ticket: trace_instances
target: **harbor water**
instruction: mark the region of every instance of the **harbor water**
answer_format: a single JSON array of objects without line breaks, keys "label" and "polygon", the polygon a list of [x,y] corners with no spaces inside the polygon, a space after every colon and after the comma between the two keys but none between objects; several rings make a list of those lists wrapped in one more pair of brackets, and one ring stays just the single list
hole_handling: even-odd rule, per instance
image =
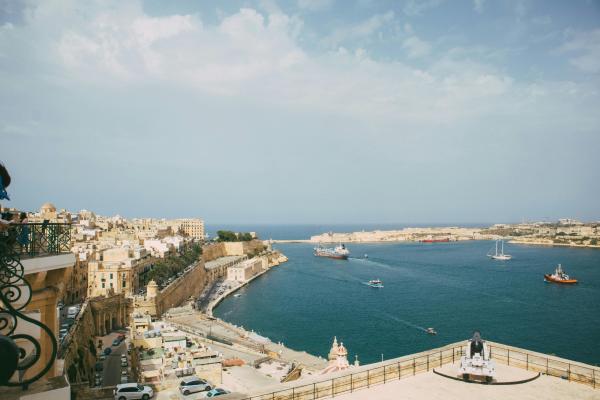
[{"label": "harbor water", "polygon": [[[315,257],[310,244],[280,244],[274,246],[290,258],[288,262],[260,277],[240,291],[241,296],[226,298],[215,311],[215,316],[257,332],[289,347],[326,357],[334,335],[348,348],[350,362],[357,355],[362,364],[414,353],[468,338],[476,328],[484,338],[511,345],[596,365],[600,364],[600,250],[575,248],[541,247],[507,244],[504,250],[514,258],[509,261],[494,261],[485,256],[494,244],[488,240],[429,244],[414,243],[348,244],[352,257],[347,261]],[[563,286],[544,282],[543,275],[552,272],[560,262],[568,273],[581,281],[577,286]],[[378,289],[364,284],[372,279],[381,279],[385,287]],[[424,331],[431,326],[439,333],[433,337]]]}]

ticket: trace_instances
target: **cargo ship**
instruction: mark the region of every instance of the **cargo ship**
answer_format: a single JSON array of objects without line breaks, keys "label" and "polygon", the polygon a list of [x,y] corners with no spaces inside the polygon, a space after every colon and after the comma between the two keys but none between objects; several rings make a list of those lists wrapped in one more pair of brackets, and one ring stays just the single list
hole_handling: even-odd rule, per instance
[{"label": "cargo ship", "polygon": [[555,270],[554,274],[545,274],[543,279],[547,282],[562,284],[574,284],[578,283],[578,280],[570,278],[563,270],[560,263]]},{"label": "cargo ship", "polygon": [[428,239],[423,239],[419,241],[422,243],[433,243],[444,242],[448,242],[450,241],[449,238],[430,238]]},{"label": "cargo ship", "polygon": [[340,244],[334,248],[326,248],[321,245],[314,248],[314,255],[318,257],[324,257],[336,259],[347,260],[349,256],[349,251],[344,244]]}]

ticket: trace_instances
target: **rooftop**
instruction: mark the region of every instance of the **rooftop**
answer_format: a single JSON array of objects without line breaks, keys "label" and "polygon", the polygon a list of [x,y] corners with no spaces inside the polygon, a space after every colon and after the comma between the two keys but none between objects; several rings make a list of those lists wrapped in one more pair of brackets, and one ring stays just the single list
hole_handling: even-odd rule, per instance
[{"label": "rooftop", "polygon": [[205,263],[205,268],[208,270],[220,267],[229,263],[232,262],[243,259],[246,256],[225,256]]},{"label": "rooftop", "polygon": [[[491,385],[475,384],[449,379],[435,374],[430,371],[406,379],[396,380],[364,390],[360,390],[334,397],[340,400],[376,399],[381,400],[394,400],[399,398],[399,393],[405,399],[457,400],[472,399],[502,400],[507,399],[529,399],[533,400],[544,399],[600,399],[600,391],[591,387],[555,377],[543,375],[532,381],[523,384],[503,385]],[[497,368],[498,374],[502,373],[506,376],[513,376],[519,379],[525,370],[498,364]],[[454,369],[458,370],[458,363],[454,363]]]}]

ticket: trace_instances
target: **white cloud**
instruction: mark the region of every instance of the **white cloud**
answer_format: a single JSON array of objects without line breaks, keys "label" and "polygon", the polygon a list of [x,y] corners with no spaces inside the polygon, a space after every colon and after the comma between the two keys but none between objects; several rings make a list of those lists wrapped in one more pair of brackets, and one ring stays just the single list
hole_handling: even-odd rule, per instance
[{"label": "white cloud", "polygon": [[337,29],[335,30],[328,36],[323,39],[323,43],[330,47],[334,47],[346,40],[350,40],[369,37],[370,36],[382,28],[387,24],[394,20],[395,15],[393,11],[389,11],[383,14],[377,14],[355,25]]},{"label": "white cloud", "polygon": [[412,36],[407,38],[403,41],[402,47],[407,50],[407,54],[409,58],[419,58],[428,55],[431,51],[431,47],[429,43],[425,41],[420,39],[416,36]]},{"label": "white cloud", "polygon": [[593,73],[600,73],[600,29],[595,29],[595,30],[584,32],[567,31],[568,41],[563,44],[559,50],[561,53],[574,54],[569,60],[572,65],[584,72]]},{"label": "white cloud", "polygon": [[[264,15],[252,9],[243,9],[227,15],[215,24],[206,24],[198,16],[186,15],[150,17],[139,7],[127,6],[126,11],[117,3],[113,8],[88,13],[86,19],[64,7],[53,10],[46,5],[43,12],[32,12],[27,25],[0,30],[0,52],[6,60],[19,61],[18,54],[33,54],[40,48],[47,49],[39,55],[53,65],[54,73],[63,75],[57,81],[69,85],[90,84],[139,87],[158,83],[166,85],[174,90],[192,91],[213,96],[226,96],[262,102],[291,109],[314,110],[369,120],[427,122],[434,114],[439,121],[474,117],[509,109],[521,113],[522,109],[514,108],[516,104],[524,104],[534,95],[515,79],[487,64],[471,60],[469,55],[458,52],[439,54],[423,67],[417,68],[399,61],[381,61],[373,58],[365,46],[339,47],[343,40],[369,37],[395,18],[393,12],[376,15],[331,37],[332,50],[319,53],[308,53],[299,45],[302,20],[279,13]],[[424,57],[432,53],[432,46],[417,36],[408,23],[402,45],[409,59]],[[22,38],[23,43],[31,43],[32,48],[10,47],[15,37]],[[594,68],[590,57],[577,61],[587,68]],[[568,46],[570,51],[589,48],[574,42]],[[536,94],[536,101],[549,98]],[[47,75],[48,71],[40,71],[38,78]],[[56,23],[68,19],[68,24]]]}]

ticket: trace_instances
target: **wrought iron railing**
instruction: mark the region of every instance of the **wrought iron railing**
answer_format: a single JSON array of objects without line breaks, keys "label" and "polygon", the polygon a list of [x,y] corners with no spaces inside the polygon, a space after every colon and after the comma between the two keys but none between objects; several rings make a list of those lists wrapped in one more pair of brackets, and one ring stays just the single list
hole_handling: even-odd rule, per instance
[{"label": "wrought iron railing", "polygon": [[6,242],[13,252],[19,254],[21,258],[34,257],[49,255],[54,255],[64,253],[69,253],[71,249],[71,224],[65,223],[56,223],[45,222],[41,223],[11,224],[6,234]]},{"label": "wrought iron railing", "polygon": [[[51,329],[38,320],[27,315],[26,308],[31,301],[33,293],[31,285],[25,278],[25,270],[21,262],[19,249],[15,244],[14,231],[19,232],[19,226],[12,226],[9,231],[0,232],[0,352],[2,356],[0,362],[0,386],[20,386],[24,388],[42,377],[51,369],[57,354],[57,341]],[[18,328],[22,325],[31,324],[39,328],[39,336],[35,337]],[[48,349],[42,349],[42,334],[48,337],[47,344],[51,347],[49,357],[42,358],[43,353]],[[54,252],[62,248],[58,244]],[[53,251],[51,247],[45,251]]]}]

